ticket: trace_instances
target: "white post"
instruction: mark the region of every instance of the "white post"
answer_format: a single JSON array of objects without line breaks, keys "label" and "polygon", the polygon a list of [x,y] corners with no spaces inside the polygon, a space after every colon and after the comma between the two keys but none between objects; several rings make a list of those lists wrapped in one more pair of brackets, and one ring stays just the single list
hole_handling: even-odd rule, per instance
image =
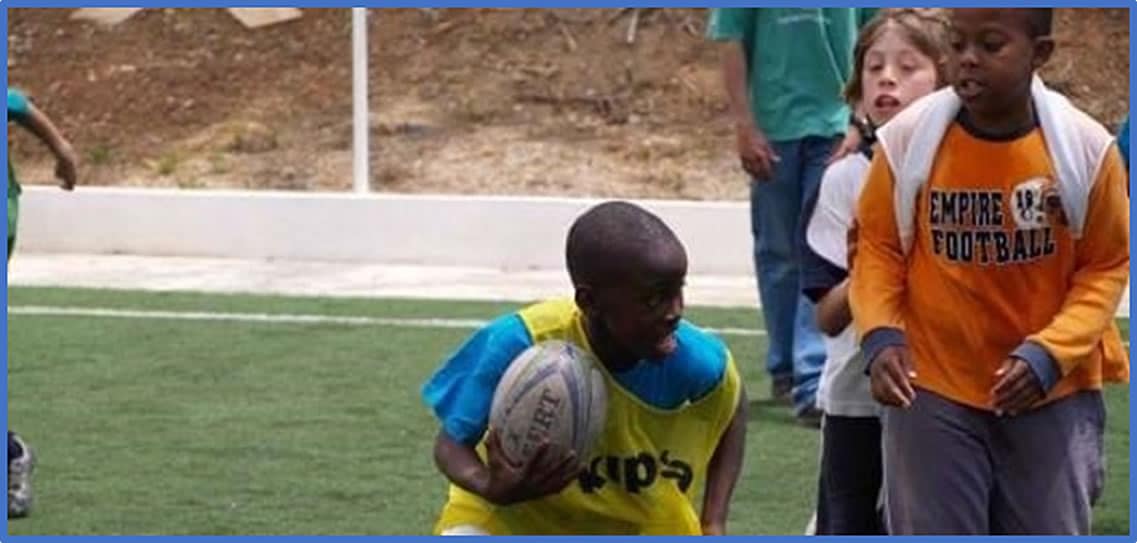
[{"label": "white post", "polygon": [[367,8],[352,8],[353,78],[353,186],[356,193],[369,193],[369,124],[368,87],[367,12]]}]

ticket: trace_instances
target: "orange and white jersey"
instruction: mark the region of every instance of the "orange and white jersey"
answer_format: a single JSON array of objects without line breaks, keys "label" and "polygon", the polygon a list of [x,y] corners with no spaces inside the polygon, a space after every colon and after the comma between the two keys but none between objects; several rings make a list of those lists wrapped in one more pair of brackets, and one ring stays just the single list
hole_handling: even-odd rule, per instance
[{"label": "orange and white jersey", "polygon": [[956,121],[960,102],[949,87],[915,102],[879,131],[881,143],[868,174],[857,213],[858,250],[853,270],[850,296],[855,322],[867,352],[875,336],[903,337],[915,360],[918,386],[975,408],[988,409],[996,370],[1012,354],[1028,359],[1038,374],[1037,360],[1041,357],[1052,370],[1044,379],[1050,401],[1078,390],[1099,388],[1104,380],[1128,381],[1128,357],[1113,319],[1129,275],[1129,209],[1126,195],[1127,173],[1110,133],[1036,78],[1032,90],[1040,126],[1020,137],[998,141],[975,136]]}]

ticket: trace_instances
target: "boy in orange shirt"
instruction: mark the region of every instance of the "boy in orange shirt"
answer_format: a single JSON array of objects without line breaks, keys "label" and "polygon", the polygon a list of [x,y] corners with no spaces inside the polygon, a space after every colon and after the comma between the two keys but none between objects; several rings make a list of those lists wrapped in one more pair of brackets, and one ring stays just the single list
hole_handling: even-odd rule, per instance
[{"label": "boy in orange shirt", "polygon": [[952,11],[951,87],[914,103],[878,132],[880,142],[859,203],[857,247],[849,297],[876,399],[887,406],[882,417],[886,522],[892,534],[1089,534],[1092,504],[1102,487],[1104,407],[1100,391],[1103,379],[1128,374],[1128,362],[1113,321],[1129,272],[1129,214],[1124,163],[1109,132],[1050,89],[1034,74],[1052,54],[1052,9],[957,9]]}]

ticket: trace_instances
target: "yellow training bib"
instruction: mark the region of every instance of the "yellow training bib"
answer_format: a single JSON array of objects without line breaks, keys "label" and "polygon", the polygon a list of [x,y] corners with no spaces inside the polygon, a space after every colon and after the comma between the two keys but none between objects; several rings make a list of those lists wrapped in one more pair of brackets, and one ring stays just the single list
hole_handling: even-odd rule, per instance
[{"label": "yellow training bib", "polygon": [[[606,369],[601,367],[608,390],[608,410],[605,428],[577,481],[557,495],[507,507],[497,507],[451,484],[448,501],[435,528],[435,535],[458,526],[472,526],[493,535],[702,535],[694,500],[705,484],[706,468],[734,414],[741,391],[740,378],[729,351],[724,349],[726,369],[719,384],[702,398],[670,411],[650,406],[618,383]],[[525,308],[519,313],[535,343],[553,339],[570,341],[592,353],[584,330],[580,311],[572,300],[554,300]],[[484,458],[484,443],[477,448]],[[685,363],[681,358],[667,363]]]}]

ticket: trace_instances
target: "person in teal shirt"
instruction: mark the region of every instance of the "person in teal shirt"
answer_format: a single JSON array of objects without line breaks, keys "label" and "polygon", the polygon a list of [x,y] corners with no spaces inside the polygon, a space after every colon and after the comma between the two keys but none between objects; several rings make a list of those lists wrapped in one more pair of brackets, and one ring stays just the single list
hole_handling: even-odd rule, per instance
[{"label": "person in teal shirt", "polygon": [[860,29],[879,10],[864,8],[712,8],[707,33],[710,40],[724,42],[724,74],[741,165],[751,178],[751,217],[754,261],[769,345],[765,367],[772,377],[775,399],[791,396],[798,419],[813,425],[819,424],[821,414],[814,402],[825,355],[822,337],[816,328],[813,305],[801,293],[798,262],[804,229],[803,206],[817,191],[826,165],[838,150],[855,147],[857,131],[841,94],[852,71],[854,45]]},{"label": "person in teal shirt", "polygon": [[[57,162],[55,172],[62,188],[69,191],[74,189],[77,178],[77,157],[70,143],[62,134],[53,121],[22,92],[15,89],[9,89],[7,95],[8,122],[15,122],[29,131],[48,147],[55,157]],[[10,262],[15,242],[18,222],[19,200],[21,190],[11,158],[8,159],[8,248],[7,257]]]},{"label": "person in teal shirt", "polygon": [[[77,157],[70,144],[47,115],[33,104],[23,92],[9,88],[7,96],[8,122],[15,122],[29,131],[48,147],[57,159],[56,174],[63,189],[72,191],[77,179]],[[28,515],[33,499],[31,484],[31,476],[35,462],[33,451],[20,436],[8,430],[8,518],[18,518]],[[15,245],[21,189],[12,162],[9,157],[7,186],[8,204],[8,219],[7,258],[10,262]]]},{"label": "person in teal shirt", "polygon": [[1128,172],[1129,166],[1129,119],[1127,115],[1126,119],[1121,128],[1118,137],[1118,143],[1123,159]]}]

